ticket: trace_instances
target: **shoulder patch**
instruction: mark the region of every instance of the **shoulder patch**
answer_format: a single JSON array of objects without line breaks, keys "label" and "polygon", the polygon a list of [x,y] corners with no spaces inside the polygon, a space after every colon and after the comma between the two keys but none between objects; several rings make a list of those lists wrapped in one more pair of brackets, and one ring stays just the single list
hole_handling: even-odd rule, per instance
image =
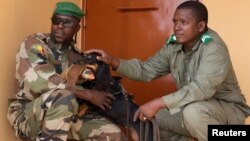
[{"label": "shoulder patch", "polygon": [[169,39],[168,39],[166,43],[167,45],[171,43],[175,43],[176,41],[176,37],[173,33],[173,35],[171,35]]},{"label": "shoulder patch", "polygon": [[202,42],[207,45],[209,42],[213,40],[211,36],[210,36],[207,32],[203,34],[200,39],[201,39]]},{"label": "shoulder patch", "polygon": [[46,56],[46,51],[45,47],[41,44],[33,44],[30,50],[32,52],[36,54],[43,55],[41,56]]}]

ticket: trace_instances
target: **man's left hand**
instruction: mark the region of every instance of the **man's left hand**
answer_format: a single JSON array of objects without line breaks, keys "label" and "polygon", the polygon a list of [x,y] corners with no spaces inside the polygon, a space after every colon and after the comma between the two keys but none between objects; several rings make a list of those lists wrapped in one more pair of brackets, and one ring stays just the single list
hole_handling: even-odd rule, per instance
[{"label": "man's left hand", "polygon": [[146,103],[139,107],[139,109],[135,112],[133,120],[136,121],[137,119],[138,118],[143,121],[145,121],[145,120],[153,118],[157,112],[161,109],[166,107],[166,106],[162,98],[158,98],[156,99],[151,101],[147,103]]}]

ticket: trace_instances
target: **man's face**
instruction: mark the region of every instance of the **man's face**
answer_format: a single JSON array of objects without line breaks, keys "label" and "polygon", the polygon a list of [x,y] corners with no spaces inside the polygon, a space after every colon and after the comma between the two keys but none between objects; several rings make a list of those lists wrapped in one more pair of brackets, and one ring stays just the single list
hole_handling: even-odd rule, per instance
[{"label": "man's face", "polygon": [[54,40],[59,43],[66,43],[71,41],[72,40],[75,33],[78,32],[78,31],[80,27],[79,22],[74,18],[69,16],[57,15],[53,15],[53,17],[51,19],[52,22],[51,27],[51,34]]},{"label": "man's face", "polygon": [[191,9],[177,9],[174,15],[173,20],[174,25],[173,27],[175,37],[176,35],[176,40],[179,44],[180,43],[184,44],[184,46],[189,47],[193,47],[193,46],[199,38],[200,35],[203,30],[203,29],[200,22],[197,21],[196,17],[192,11]]}]

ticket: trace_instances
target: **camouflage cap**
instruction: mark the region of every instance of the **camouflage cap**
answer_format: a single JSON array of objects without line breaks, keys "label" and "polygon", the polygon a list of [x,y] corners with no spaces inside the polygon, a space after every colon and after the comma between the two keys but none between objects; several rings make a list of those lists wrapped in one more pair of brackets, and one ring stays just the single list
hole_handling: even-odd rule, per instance
[{"label": "camouflage cap", "polygon": [[56,5],[56,7],[53,13],[54,14],[58,14],[63,15],[72,16],[78,19],[80,19],[84,16],[84,12],[75,4],[71,2],[58,2]]}]

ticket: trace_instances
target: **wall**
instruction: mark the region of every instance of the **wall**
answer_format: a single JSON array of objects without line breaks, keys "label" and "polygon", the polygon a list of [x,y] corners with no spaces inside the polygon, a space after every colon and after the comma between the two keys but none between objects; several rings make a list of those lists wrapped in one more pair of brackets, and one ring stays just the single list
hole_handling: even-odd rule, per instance
[{"label": "wall", "polygon": [[[250,51],[249,47],[250,35],[249,37],[250,31],[250,14],[249,16],[250,8],[249,10],[250,0],[242,0],[238,1],[232,0],[203,0],[203,3],[207,6],[209,13],[209,20],[208,22],[210,27],[217,31],[222,37],[228,46],[230,53],[231,57],[241,89],[246,98],[249,105],[250,105],[250,86],[249,88],[250,80],[250,62],[248,62],[250,59],[249,51]],[[250,116],[247,120],[247,123],[250,124]]]},{"label": "wall", "polygon": [[[0,117],[0,141],[14,141],[15,139],[14,134],[10,128],[6,118],[7,106],[7,99],[12,96],[14,96],[13,88],[14,80],[13,82],[14,76],[15,62],[14,57],[15,59],[15,53],[21,41],[26,35],[31,34],[37,32],[50,32],[50,20],[51,14],[55,6],[55,3],[60,0],[0,0],[1,5],[0,12],[0,19],[1,23],[0,30],[0,47],[2,51],[0,51],[0,63],[1,67],[0,74],[0,91],[1,97],[0,102],[1,104],[0,109],[0,113],[2,113]],[[76,3],[79,5],[82,5],[80,0],[69,0]],[[80,38],[80,33],[78,37]]]}]

